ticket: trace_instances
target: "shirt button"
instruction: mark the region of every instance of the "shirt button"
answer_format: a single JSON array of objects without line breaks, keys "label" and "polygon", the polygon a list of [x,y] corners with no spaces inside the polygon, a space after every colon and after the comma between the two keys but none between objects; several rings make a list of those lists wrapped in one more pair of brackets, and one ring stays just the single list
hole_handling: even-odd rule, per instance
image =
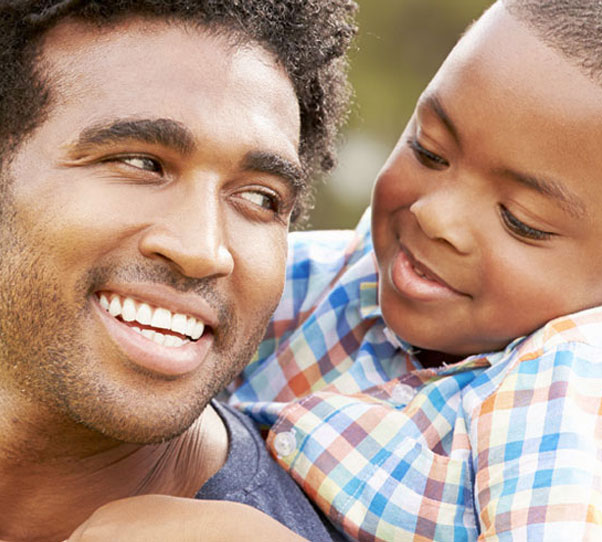
[{"label": "shirt button", "polygon": [[397,384],[393,389],[391,393],[391,399],[392,401],[401,405],[405,405],[409,403],[414,397],[416,395],[416,391],[411,386],[404,384]]},{"label": "shirt button", "polygon": [[295,434],[291,431],[287,431],[278,434],[275,436],[273,445],[276,452],[280,457],[285,457],[291,455],[295,450],[297,445],[296,440]]}]

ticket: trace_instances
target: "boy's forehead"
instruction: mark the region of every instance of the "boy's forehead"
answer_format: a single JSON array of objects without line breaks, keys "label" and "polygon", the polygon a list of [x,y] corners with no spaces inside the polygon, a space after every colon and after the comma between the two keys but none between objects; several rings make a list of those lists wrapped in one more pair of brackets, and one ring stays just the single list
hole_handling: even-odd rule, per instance
[{"label": "boy's forehead", "polygon": [[[594,101],[584,104],[598,106],[602,88],[586,72],[573,63],[558,50],[553,48],[542,41],[533,29],[510,14],[499,0],[494,4],[471,26],[446,59],[433,82],[439,82],[442,72],[448,77],[450,71],[464,67],[468,68],[461,75],[483,75],[516,94],[514,98],[521,102],[553,85],[549,92],[542,92],[540,107],[550,105],[563,100],[573,103],[574,99],[566,100],[568,93],[589,86],[595,96]],[[549,84],[539,86],[543,80]]]},{"label": "boy's forehead", "polygon": [[[469,141],[474,154],[488,158],[490,167],[511,168],[538,177],[545,177],[593,205],[602,200],[597,193],[602,162],[598,149],[602,134],[602,88],[583,71],[538,38],[530,28],[509,14],[499,1],[491,7],[469,30],[452,51],[423,94],[420,109],[437,102],[441,107],[438,116],[459,141]],[[590,193],[595,187],[596,197]]]}]

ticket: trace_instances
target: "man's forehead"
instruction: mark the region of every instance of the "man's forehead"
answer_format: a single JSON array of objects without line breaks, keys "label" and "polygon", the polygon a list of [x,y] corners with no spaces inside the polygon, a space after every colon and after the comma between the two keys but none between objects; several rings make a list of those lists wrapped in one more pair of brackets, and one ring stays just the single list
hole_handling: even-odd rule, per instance
[{"label": "man's forehead", "polygon": [[[213,71],[213,77],[217,73],[227,74],[231,68],[257,73],[256,80],[270,71],[276,71],[285,79],[293,94],[293,100],[287,99],[297,108],[296,92],[290,78],[275,56],[263,46],[255,42],[241,43],[238,33],[229,34],[227,30],[184,22],[134,16],[123,19],[114,24],[100,26],[73,19],[67,19],[49,30],[42,41],[42,65],[53,86],[63,84],[58,94],[71,92],[86,76],[104,81],[110,77],[118,77],[122,74],[136,73],[142,81],[153,68],[157,48],[161,48],[161,55],[171,57],[173,66],[178,65],[193,72],[206,64],[208,75],[214,58],[219,58],[219,69]],[[178,82],[184,89],[190,82],[185,76]],[[174,84],[165,73],[165,85]],[[123,87],[127,78],[125,77],[115,87]],[[110,70],[116,70],[111,74],[104,69],[110,62]],[[208,90],[198,87],[199,92]],[[266,93],[274,89],[266,88]]]},{"label": "man's forehead", "polygon": [[[42,41],[42,50],[45,56],[52,56],[53,52],[68,50],[72,52],[91,47],[113,44],[117,47],[137,39],[146,38],[147,46],[152,46],[152,38],[159,33],[164,37],[171,31],[173,41],[181,39],[182,32],[197,37],[202,36],[210,43],[214,44],[218,43],[223,47],[232,42],[227,31],[223,28],[218,31],[213,27],[198,25],[183,21],[174,21],[153,17],[144,17],[137,15],[123,17],[110,23],[98,24],[72,17],[67,17],[45,32]],[[234,47],[231,54],[235,53]]]},{"label": "man's forehead", "polygon": [[299,105],[292,82],[270,53],[258,46],[235,48],[222,35],[205,29],[133,17],[109,28],[99,28],[77,21],[66,21],[49,32],[44,42],[42,65],[47,74],[54,103],[49,117],[57,120],[55,133],[65,149],[78,141],[97,146],[135,140],[176,150],[182,156],[195,149],[219,156],[231,156],[237,162],[248,168],[248,156],[272,156],[269,163],[261,159],[259,171],[273,171],[296,184],[301,180],[298,151],[300,132]]}]

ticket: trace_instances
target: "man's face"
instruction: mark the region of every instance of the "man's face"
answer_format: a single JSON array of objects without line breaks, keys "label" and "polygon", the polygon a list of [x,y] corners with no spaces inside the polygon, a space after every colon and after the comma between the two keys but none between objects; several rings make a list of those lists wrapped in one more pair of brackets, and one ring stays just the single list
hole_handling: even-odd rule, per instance
[{"label": "man's face", "polygon": [[602,89],[505,12],[499,2],[483,17],[453,51],[419,100],[415,113],[377,181],[373,196],[373,235],[382,281],[380,300],[386,321],[399,335],[419,347],[459,354],[475,353],[501,348],[514,338],[529,333],[551,319],[602,303],[602,152]]},{"label": "man's face", "polygon": [[55,102],[46,121],[20,147],[8,171],[10,191],[2,208],[0,234],[3,251],[0,274],[0,349],[4,389],[21,390],[62,414],[117,439],[135,442],[156,441],[182,432],[200,413],[208,401],[249,359],[278,300],[282,289],[289,215],[295,200],[299,161],[298,156],[299,110],[291,82],[269,53],[257,46],[236,49],[200,30],[134,19],[108,31],[66,22],[51,31],[44,43],[43,66],[49,77]]}]

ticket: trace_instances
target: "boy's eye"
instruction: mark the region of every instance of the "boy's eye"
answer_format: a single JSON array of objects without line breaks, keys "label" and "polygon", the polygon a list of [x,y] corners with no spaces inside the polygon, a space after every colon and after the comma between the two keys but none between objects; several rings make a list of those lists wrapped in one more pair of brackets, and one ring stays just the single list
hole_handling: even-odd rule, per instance
[{"label": "boy's eye", "polygon": [[408,142],[409,145],[418,161],[425,166],[432,169],[443,169],[449,166],[449,163],[445,159],[423,147],[416,138],[412,137]]},{"label": "boy's eye", "polygon": [[510,232],[520,237],[530,240],[534,240],[538,241],[550,239],[554,234],[554,233],[544,231],[531,227],[520,220],[509,211],[504,205],[500,205],[500,214],[505,225]]}]

